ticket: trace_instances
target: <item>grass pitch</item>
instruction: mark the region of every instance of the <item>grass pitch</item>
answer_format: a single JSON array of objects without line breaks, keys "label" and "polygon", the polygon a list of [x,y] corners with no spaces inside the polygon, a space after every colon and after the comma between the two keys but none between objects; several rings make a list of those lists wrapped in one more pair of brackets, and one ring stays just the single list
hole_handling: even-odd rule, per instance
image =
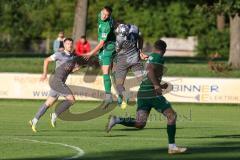
[{"label": "grass pitch", "polygon": [[[180,61],[177,63],[171,59],[166,59],[166,63],[165,65],[168,69],[166,74],[165,75],[165,76],[169,76],[192,77],[213,77],[240,78],[240,74],[239,70],[235,70],[220,72],[216,72],[209,69],[208,62],[206,61],[190,61],[186,60],[184,61]],[[34,73],[42,73],[42,67],[44,58],[40,58],[34,57],[36,58],[0,58],[0,72],[15,72]],[[49,64],[49,73],[54,70],[54,63]],[[81,73],[85,73],[86,69],[87,68],[81,68],[79,72]],[[225,62],[226,64],[226,61],[222,61]]]},{"label": "grass pitch", "polygon": [[[176,140],[177,144],[188,147],[189,149],[188,154],[178,155],[167,155],[167,143],[166,124],[165,119],[153,109],[146,128],[142,130],[133,129],[118,125],[112,130],[110,134],[105,133],[104,129],[109,113],[101,117],[87,121],[70,122],[58,120],[57,128],[51,128],[49,114],[53,109],[52,107],[42,118],[38,124],[38,133],[33,133],[27,123],[34,115],[43,101],[33,100],[0,100],[0,159],[28,160],[33,159],[44,159],[48,160],[69,158],[76,155],[79,152],[73,146],[79,148],[86,153],[78,159],[95,160],[97,159],[104,160],[112,159],[117,160],[126,160],[133,159],[152,160],[156,159],[161,160],[219,160],[240,160],[240,105],[194,104],[173,104],[173,106],[178,113],[177,131]],[[71,112],[82,112],[90,110],[101,102],[82,102],[78,101],[72,108]],[[129,115],[134,116],[136,107],[133,103],[124,112],[120,108],[116,108],[110,113],[124,116]]]}]

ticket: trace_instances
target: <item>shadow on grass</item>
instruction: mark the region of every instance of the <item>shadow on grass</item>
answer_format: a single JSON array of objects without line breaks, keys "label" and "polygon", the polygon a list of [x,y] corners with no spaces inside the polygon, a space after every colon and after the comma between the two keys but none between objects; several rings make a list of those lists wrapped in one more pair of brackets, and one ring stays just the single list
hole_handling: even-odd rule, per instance
[{"label": "shadow on grass", "polygon": [[[167,152],[167,148],[135,149],[126,148],[126,150],[113,151],[97,153],[95,154],[87,154],[80,158],[77,159],[82,160],[137,160],[156,160],[154,159],[163,160],[196,160],[216,160],[214,159],[223,160],[239,160],[240,158],[240,154],[236,154],[240,152],[240,147],[238,146],[235,147],[231,146],[227,146],[222,143],[221,142],[221,146],[213,147],[204,147],[202,146],[189,148],[188,152],[184,154],[174,155],[168,155]],[[18,160],[48,160],[63,159],[63,157],[59,157],[55,156],[57,157],[47,157],[25,158],[18,158]],[[13,160],[17,160],[17,158],[15,159],[10,159]]]},{"label": "shadow on grass", "polygon": [[210,138],[240,138],[240,133],[239,135],[233,134],[235,135],[219,135],[213,136]]},{"label": "shadow on grass", "polygon": [[240,139],[240,134],[232,134],[228,135],[217,135],[202,137],[189,137],[187,138],[194,139],[202,139],[217,138],[223,138],[236,139]]},{"label": "shadow on grass", "polygon": [[[240,152],[240,148],[238,147],[197,147],[193,148],[189,148],[188,152],[184,154],[174,155],[168,155],[167,153],[167,149],[157,148],[142,150],[144,149],[136,150],[116,151],[114,152],[102,153],[98,155],[93,156],[91,155],[87,155],[81,159],[90,160],[97,160],[95,159],[102,160],[109,160],[107,159],[113,160],[111,159],[118,160],[137,160],[135,159],[142,160],[156,160],[154,159],[163,160],[193,160],[216,160],[214,159],[223,160],[239,160],[240,158],[240,154],[239,157],[235,156],[231,156],[235,154],[233,153],[238,153]],[[224,153],[232,153],[232,155],[226,154]]]},{"label": "shadow on grass", "polygon": [[[130,127],[128,128],[114,129],[113,128],[113,132],[116,131],[134,131],[149,130],[165,130],[168,128],[164,127],[158,127],[160,128],[156,127],[147,128],[149,127],[147,127],[143,129],[131,128]],[[177,127],[177,130],[188,129],[194,129],[199,128],[197,129],[202,128],[214,128],[212,127]]]}]

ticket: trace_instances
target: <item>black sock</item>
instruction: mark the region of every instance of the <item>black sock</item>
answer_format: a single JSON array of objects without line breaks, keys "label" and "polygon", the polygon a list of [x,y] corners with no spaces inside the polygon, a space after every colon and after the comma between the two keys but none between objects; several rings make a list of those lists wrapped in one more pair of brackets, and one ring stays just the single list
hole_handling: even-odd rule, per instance
[{"label": "black sock", "polygon": [[121,124],[125,126],[131,127],[135,127],[135,122],[137,121],[133,118],[129,117],[125,118],[119,117],[119,124]]},{"label": "black sock", "polygon": [[167,125],[167,129],[168,139],[169,144],[174,144],[175,142],[176,127],[176,124],[172,125]]}]

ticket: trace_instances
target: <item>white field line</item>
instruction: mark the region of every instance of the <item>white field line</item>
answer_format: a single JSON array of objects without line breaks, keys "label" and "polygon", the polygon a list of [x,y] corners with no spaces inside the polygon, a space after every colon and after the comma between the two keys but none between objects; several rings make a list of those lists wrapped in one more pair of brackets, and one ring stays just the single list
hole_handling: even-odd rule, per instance
[{"label": "white field line", "polygon": [[65,147],[70,148],[78,152],[76,153],[78,154],[73,155],[75,156],[63,158],[62,160],[67,160],[76,159],[83,156],[85,154],[83,150],[81,148],[74,146],[62,143],[52,142],[45,141],[41,141],[30,139],[24,139],[18,138],[14,138],[15,140],[26,141],[32,142],[35,143],[50,144],[55,145],[59,145]]}]

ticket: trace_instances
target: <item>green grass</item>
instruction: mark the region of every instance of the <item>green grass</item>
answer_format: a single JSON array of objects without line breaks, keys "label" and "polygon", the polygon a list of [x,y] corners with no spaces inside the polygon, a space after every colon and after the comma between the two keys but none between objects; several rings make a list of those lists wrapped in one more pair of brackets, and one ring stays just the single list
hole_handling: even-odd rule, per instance
[{"label": "green grass", "polygon": [[231,77],[240,78],[240,70],[236,70],[221,72],[216,72],[209,69],[207,63],[196,63],[192,64],[186,63],[179,63],[175,64],[171,63],[166,63],[167,71],[166,76],[172,76],[189,77]]},{"label": "green grass", "polygon": [[[0,62],[1,64],[0,68],[0,72],[16,72],[33,73],[42,73],[43,67],[43,62],[44,58],[0,58]],[[49,70],[53,70],[54,69],[54,65],[52,64],[50,64]]]},{"label": "green grass", "polygon": [[[139,130],[127,128],[120,126],[115,127],[110,134],[104,133],[104,127],[109,113],[101,117],[87,121],[68,122],[59,120],[57,128],[51,128],[49,122],[49,114],[54,108],[50,109],[45,116],[43,116],[38,125],[38,133],[33,133],[27,123],[29,119],[33,117],[39,106],[43,101],[35,100],[0,100],[0,159],[19,159],[23,160],[34,159],[62,159],[65,157],[71,157],[77,153],[73,150],[67,147],[51,144],[34,143],[22,140],[25,139],[62,143],[79,147],[84,150],[85,154],[81,159],[92,160],[100,159],[101,160],[126,160],[133,159],[152,160],[156,159],[161,160],[216,160],[240,160],[240,116],[240,105],[194,104],[173,104],[173,106],[178,113],[177,132],[176,140],[178,144],[189,148],[188,154],[178,155],[167,155],[167,143],[166,124],[164,119],[156,112],[152,111],[150,120],[144,130]],[[78,102],[72,107],[72,112],[83,112],[94,108],[100,102]],[[127,113],[134,116],[136,107],[130,105],[125,112],[118,108],[114,109],[111,114],[124,115]]]},{"label": "green grass", "polygon": [[[172,59],[166,60],[166,66],[168,70],[165,76],[197,77],[231,77],[240,78],[240,71],[238,70],[219,72],[211,71],[208,67],[207,61],[199,60],[198,62],[197,60],[193,61],[192,59],[188,60],[185,61],[181,59],[181,61],[176,59]],[[42,73],[43,58],[39,58],[35,57],[36,58],[0,58],[0,72],[15,72],[34,73]],[[53,71],[54,67],[53,63],[49,68],[49,71]],[[81,69],[81,72],[85,72],[87,70],[85,69]]]}]

